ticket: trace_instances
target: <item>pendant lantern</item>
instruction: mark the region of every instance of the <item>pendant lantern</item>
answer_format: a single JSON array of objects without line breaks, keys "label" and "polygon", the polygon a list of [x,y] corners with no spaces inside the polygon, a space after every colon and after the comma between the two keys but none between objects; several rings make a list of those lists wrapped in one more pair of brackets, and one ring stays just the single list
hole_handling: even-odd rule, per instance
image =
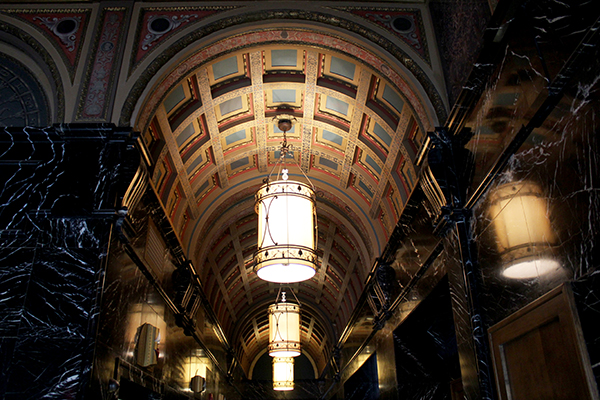
[{"label": "pendant lantern", "polygon": [[290,357],[274,357],[273,360],[273,389],[277,391],[289,391],[294,389],[294,359]]},{"label": "pendant lantern", "polygon": [[530,182],[512,182],[499,187],[491,194],[490,218],[492,219],[499,251],[504,263],[502,274],[507,278],[516,279],[531,279],[560,270],[560,263],[552,257],[552,247],[556,242],[556,235],[551,225],[547,203],[539,186]]},{"label": "pendant lantern", "polygon": [[[315,275],[317,261],[316,248],[316,218],[315,193],[312,187],[302,182],[288,180],[288,170],[284,168],[282,172],[282,179],[271,182],[267,181],[258,191],[255,197],[255,210],[258,215],[258,246],[254,256],[255,270],[259,278],[270,282],[281,283],[294,283],[309,279]],[[284,133],[291,128],[291,120],[279,119],[279,125],[284,134],[284,140],[282,144],[280,161],[284,161],[290,150]]]},{"label": "pendant lantern", "polygon": [[285,297],[285,292],[283,292],[282,301],[270,305],[268,310],[269,318],[269,343],[268,352],[271,357],[294,357],[299,356],[301,351],[300,338],[300,305],[292,303],[287,303]]}]

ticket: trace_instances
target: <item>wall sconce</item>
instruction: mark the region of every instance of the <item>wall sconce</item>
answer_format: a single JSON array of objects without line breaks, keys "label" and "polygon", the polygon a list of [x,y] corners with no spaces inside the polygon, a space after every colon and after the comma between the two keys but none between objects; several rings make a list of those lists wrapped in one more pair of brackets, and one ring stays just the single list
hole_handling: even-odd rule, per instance
[{"label": "wall sconce", "polygon": [[[202,392],[206,387],[207,365],[209,361],[205,354],[204,350],[200,348],[192,349],[189,355],[185,357],[184,366],[183,383],[185,384],[189,381],[189,389],[196,393]],[[199,387],[201,387],[200,391],[196,391]]]},{"label": "wall sconce", "polygon": [[[258,214],[258,247],[254,255],[255,271],[260,278],[267,281],[279,283],[290,283],[303,281],[312,278],[316,271],[317,256],[315,251],[316,243],[316,221],[315,192],[312,186],[296,181],[288,180],[288,170],[284,167],[281,173],[281,179],[269,183],[272,172],[258,191],[255,197],[255,210]],[[286,131],[292,127],[292,120],[284,117],[280,116],[277,124],[284,134],[281,150],[281,156],[274,168],[281,164],[285,167],[285,160],[292,147],[287,144]]]},{"label": "wall sconce", "polygon": [[299,304],[289,303],[286,302],[285,292],[282,292],[282,298],[280,303],[276,299],[276,303],[270,305],[268,310],[269,318],[269,343],[268,352],[271,357],[294,357],[299,356],[301,351],[300,338],[300,308]]},{"label": "wall sconce", "polygon": [[559,270],[561,265],[551,257],[552,246],[556,244],[556,235],[552,228],[548,213],[547,203],[539,186],[530,182],[515,182],[499,186],[490,196],[491,204],[489,212],[496,235],[498,249],[504,262],[503,276],[513,279],[530,279]]},{"label": "wall sconce", "polygon": [[289,391],[294,389],[294,358],[288,357],[273,357],[273,389],[277,391]]},{"label": "wall sconce", "polygon": [[135,354],[135,359],[137,364],[143,367],[148,367],[157,364],[158,360],[158,354],[159,330],[158,328],[145,322],[138,330]]},{"label": "wall sconce", "polygon": [[196,375],[190,381],[190,388],[192,392],[197,393],[201,393],[205,388],[205,380],[202,376]]}]

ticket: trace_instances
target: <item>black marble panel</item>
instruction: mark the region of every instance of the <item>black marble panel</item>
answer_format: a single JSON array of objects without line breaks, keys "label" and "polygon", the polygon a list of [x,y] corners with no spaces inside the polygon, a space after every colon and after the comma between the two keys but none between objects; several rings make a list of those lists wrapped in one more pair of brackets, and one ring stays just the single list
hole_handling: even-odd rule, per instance
[{"label": "black marble panel", "polygon": [[[97,252],[82,249],[42,247],[36,250],[36,258],[34,262],[29,282],[26,300],[24,305],[23,318],[19,333],[21,335],[54,338],[66,337],[83,339],[88,336],[88,324],[94,310],[96,289],[100,283],[97,278],[98,258]],[[90,265],[90,260],[97,262]]]},{"label": "black marble panel", "polygon": [[447,88],[447,94],[451,105],[455,102],[473,66],[482,45],[482,36],[491,15],[489,4],[487,0],[464,0],[456,1],[434,0],[429,3],[429,8],[432,16],[436,37],[442,61]]},{"label": "black marble panel", "polygon": [[394,332],[397,382],[398,382],[398,397],[404,399],[452,399],[451,384],[461,376],[455,329],[452,314],[452,307],[448,279],[444,278]]},{"label": "black marble panel", "polygon": [[44,128],[6,129],[0,133],[0,164],[3,169],[0,178],[0,256],[0,331],[2,369],[0,373],[0,399],[87,399],[94,350],[105,262],[110,234],[115,216],[115,201],[130,179],[132,166],[137,165],[139,158],[130,145],[132,138],[128,131],[118,131],[108,125],[62,126]]},{"label": "black marble panel", "polygon": [[9,375],[11,374],[11,369],[14,350],[18,340],[15,336],[11,337],[7,337],[3,335],[0,338],[0,394],[4,394],[6,393]]},{"label": "black marble panel", "polygon": [[372,354],[352,376],[351,378],[344,383],[344,399],[351,400],[375,400],[379,398],[379,389],[377,365],[377,354]]},{"label": "black marble panel", "polygon": [[30,338],[21,337],[14,350],[8,379],[9,383],[4,396],[6,400],[31,400],[43,398],[60,400],[77,398],[83,386],[87,385],[86,368],[89,373],[88,357],[93,351],[93,341],[88,340],[35,337]]},{"label": "black marble panel", "polygon": [[597,291],[600,286],[600,277],[597,273],[585,277],[572,284],[573,291],[578,310],[578,314],[587,348],[592,370],[597,383],[600,382],[600,327],[598,323],[600,316],[600,293]]},{"label": "black marble panel", "polygon": [[33,258],[33,249],[29,248],[21,248],[1,247],[0,252],[0,290],[2,294],[2,305],[0,308],[0,337],[16,336],[20,325],[28,286],[32,270]]}]

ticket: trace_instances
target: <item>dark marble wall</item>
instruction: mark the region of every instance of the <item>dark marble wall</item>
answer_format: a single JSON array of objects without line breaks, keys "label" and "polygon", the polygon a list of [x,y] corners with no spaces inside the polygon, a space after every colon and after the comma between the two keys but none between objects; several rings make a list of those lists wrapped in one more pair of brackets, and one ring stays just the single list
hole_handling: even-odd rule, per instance
[{"label": "dark marble wall", "polygon": [[[598,134],[600,127],[597,117],[599,78],[597,20],[600,15],[587,1],[564,3],[537,1],[515,3],[514,13],[503,36],[506,47],[470,116],[466,119],[466,126],[474,134],[465,147],[472,153],[475,166],[472,183],[467,189],[467,207],[472,213],[468,221],[476,248],[475,278],[471,279],[468,266],[458,253],[449,259],[448,271],[455,271],[456,281],[475,282],[475,288],[456,292],[468,295],[473,306],[461,307],[458,300],[454,311],[458,333],[461,326],[478,321],[477,330],[464,330],[465,337],[485,337],[488,328],[565,282],[573,283],[590,356],[597,353],[594,346],[599,332],[587,320],[594,317],[596,291],[591,283],[598,270],[598,232],[600,225],[598,186]],[[473,341],[470,354],[478,363],[463,363],[463,380],[469,368],[479,375],[485,367],[487,349],[484,342]],[[509,272],[509,266],[520,267],[518,274]],[[529,272],[525,272],[524,262],[529,263]],[[448,238],[457,244],[460,238]]]},{"label": "dark marble wall", "polygon": [[461,376],[455,330],[453,319],[448,279],[444,278],[436,286],[424,301],[420,303],[417,307],[394,332],[394,341],[395,367],[397,378],[398,398],[437,399],[452,399],[452,391],[457,392],[452,386],[453,381],[459,380]]},{"label": "dark marble wall", "polygon": [[[596,34],[598,13],[586,2],[573,2],[570,6],[537,2],[520,11],[522,15],[513,22],[513,29],[507,32],[507,49],[476,110],[466,122],[475,134],[467,146],[473,153],[478,167],[470,191],[474,205],[472,219],[482,279],[482,304],[487,325],[494,324],[565,281],[588,281],[596,272],[599,266],[597,233],[600,228],[598,185],[600,174],[597,154],[600,149],[598,113],[599,42]],[[506,268],[521,260],[538,260],[532,275],[511,278],[505,274]],[[517,238],[524,231],[528,239],[523,246]],[[522,213],[513,221],[508,220],[518,211]],[[485,192],[480,191],[481,185],[487,185]],[[595,23],[595,29],[588,30]]]},{"label": "dark marble wall", "polygon": [[127,160],[137,163],[136,157],[130,158],[130,146],[133,140],[129,132],[102,125],[88,126],[56,126],[45,129],[6,129],[0,133],[0,164],[2,168],[0,194],[0,340],[1,346],[0,399],[83,399],[88,392],[106,257],[117,197],[131,178],[132,165]]},{"label": "dark marble wall", "polygon": [[[45,128],[6,129],[0,134],[1,200],[0,217],[0,399],[160,399],[171,400],[219,398],[240,398],[239,392],[227,383],[231,362],[225,346],[215,333],[214,321],[206,317],[200,301],[182,308],[181,297],[172,281],[173,272],[186,261],[175,258],[177,243],[168,243],[169,225],[138,167],[140,159],[135,146],[136,137],[128,130],[120,130],[111,125],[85,125],[69,124]],[[139,327],[148,323],[160,330],[155,342],[157,361],[145,366],[137,362]],[[206,389],[201,393],[193,393],[188,386],[194,374],[206,378]]]},{"label": "dark marble wall", "polygon": [[456,1],[434,0],[429,2],[429,6],[434,26],[437,41],[443,66],[449,104],[454,104],[457,99],[476,60],[483,43],[483,34],[491,14],[488,0],[462,0]]}]

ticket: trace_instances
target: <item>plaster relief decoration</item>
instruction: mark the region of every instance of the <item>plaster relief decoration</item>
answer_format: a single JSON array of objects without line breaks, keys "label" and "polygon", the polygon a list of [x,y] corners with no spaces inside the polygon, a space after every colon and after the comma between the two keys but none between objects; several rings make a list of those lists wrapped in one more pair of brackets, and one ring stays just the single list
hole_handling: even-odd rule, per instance
[{"label": "plaster relief decoration", "polygon": [[106,110],[108,106],[111,93],[110,85],[109,84],[115,73],[115,63],[116,49],[123,24],[125,13],[124,7],[117,9],[106,9],[104,14],[102,30],[97,40],[95,56],[94,62],[87,78],[87,85],[84,85],[86,92],[84,98],[83,109],[78,111],[78,120],[101,120],[107,117]]},{"label": "plaster relief decoration", "polygon": [[39,31],[43,33],[54,46],[58,48],[62,58],[69,69],[70,77],[73,78],[75,68],[79,59],[84,35],[89,18],[90,11],[83,9],[77,9],[75,10],[52,10],[52,12],[45,12],[38,10],[21,10],[9,11],[11,14],[31,24]]},{"label": "plaster relief decoration", "polygon": [[75,48],[75,42],[77,38],[76,34],[79,28],[81,21],[81,16],[77,16],[75,17],[65,17],[61,18],[51,17],[33,17],[34,21],[39,21],[49,29],[53,34],[57,36],[69,52],[73,52]]},{"label": "plaster relief decoration", "polygon": [[144,37],[141,49],[145,51],[151,47],[155,41],[159,39],[164,35],[180,27],[181,25],[198,18],[198,14],[191,14],[189,15],[174,15],[170,16],[166,15],[153,15],[149,17],[145,27],[148,32]]},{"label": "plaster relief decoration", "polygon": [[175,8],[152,8],[142,9],[140,17],[140,22],[136,36],[137,50],[134,58],[131,59],[130,73],[132,72],[142,60],[162,42],[179,30],[184,27],[202,20],[205,18],[221,11],[225,11],[236,7],[204,7],[198,8],[179,7]]},{"label": "plaster relief decoration", "polygon": [[419,56],[429,64],[431,63],[426,38],[424,35],[423,26],[420,10],[414,9],[405,9],[399,10],[397,9],[383,8],[378,9],[357,7],[345,7],[340,9],[347,11],[366,19],[384,28],[400,38],[419,54]]}]

